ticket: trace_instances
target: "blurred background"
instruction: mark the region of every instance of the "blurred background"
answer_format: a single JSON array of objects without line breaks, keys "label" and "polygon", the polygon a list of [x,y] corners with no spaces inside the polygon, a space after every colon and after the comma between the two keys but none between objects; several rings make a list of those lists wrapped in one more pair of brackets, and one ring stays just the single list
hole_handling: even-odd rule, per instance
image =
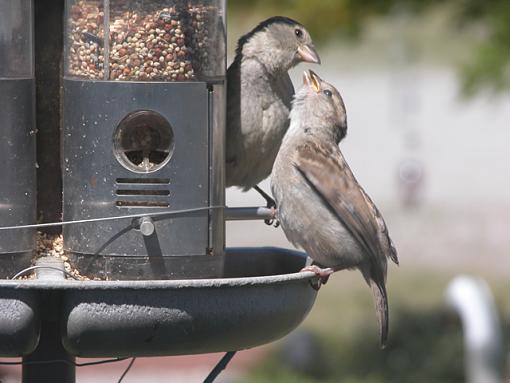
[{"label": "blurred background", "polygon": [[[323,0],[312,2],[305,0],[233,0],[229,19],[231,51],[238,35],[265,17],[282,14],[295,18],[309,29],[319,48],[324,65],[311,68],[337,87],[343,96],[347,108],[349,129],[347,138],[340,146],[358,179],[381,209],[399,251],[401,267],[390,267],[388,277],[391,323],[389,347],[382,352],[377,345],[377,327],[369,289],[357,271],[337,273],[321,291],[315,307],[301,330],[271,349],[242,382],[347,382],[351,383],[408,382],[466,382],[469,378],[463,369],[466,356],[461,321],[445,304],[445,289],[455,275],[466,274],[484,278],[493,292],[502,329],[502,350],[494,359],[494,370],[507,379],[510,311],[510,200],[509,196],[510,176],[510,1],[458,0],[439,1],[429,0]],[[228,245],[289,245],[281,231],[251,223],[233,223],[228,226]],[[245,194],[229,189],[228,205],[263,203],[256,193]],[[304,66],[299,66],[293,73],[294,85],[299,87]]]},{"label": "blurred background", "polygon": [[[484,278],[494,295],[496,312],[503,332],[497,336],[504,347],[494,357],[494,368],[501,382],[508,381],[510,312],[510,118],[510,5],[509,0],[318,0],[229,0],[229,64],[238,38],[264,19],[274,15],[285,15],[301,21],[311,33],[321,54],[323,65],[312,69],[340,90],[347,108],[349,132],[341,147],[357,178],[382,211],[399,252],[401,267],[390,267],[388,281],[391,316],[390,340],[387,349],[379,350],[376,320],[370,291],[358,272],[338,272],[321,291],[313,311],[298,331],[279,343],[240,353],[219,381],[235,383],[282,383],[343,382],[347,383],[420,382],[452,383],[469,381],[463,367],[466,358],[461,321],[445,304],[445,291],[452,278],[462,273]],[[138,360],[124,382],[201,382],[222,355]],[[227,246],[278,246],[291,248],[282,231],[257,222],[236,223],[227,226]],[[116,382],[125,367],[125,363],[78,370],[78,382]],[[227,194],[227,205],[232,206],[265,205],[256,192],[243,193],[231,188]],[[19,369],[1,369],[0,381],[5,383],[19,379]],[[295,88],[299,87],[305,66],[301,65],[292,72]]]}]

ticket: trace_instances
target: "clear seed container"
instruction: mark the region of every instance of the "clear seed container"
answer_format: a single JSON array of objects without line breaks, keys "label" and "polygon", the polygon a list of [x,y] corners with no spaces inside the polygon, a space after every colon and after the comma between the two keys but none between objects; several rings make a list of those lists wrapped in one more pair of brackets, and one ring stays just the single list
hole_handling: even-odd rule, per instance
[{"label": "clear seed container", "polygon": [[114,81],[208,81],[225,75],[225,49],[226,41],[224,0],[150,0],[146,1],[134,0],[67,0],[66,22],[67,28],[65,73],[68,78]]},{"label": "clear seed container", "polygon": [[[152,223],[120,219],[99,224],[92,222],[66,226],[63,231],[65,252],[80,272],[92,278],[119,280],[135,280],[212,278],[222,276],[224,257],[224,225],[222,213],[210,207],[224,205],[223,154],[226,103],[224,86],[226,74],[224,0],[66,0],[65,61],[63,120],[63,221],[83,220],[99,217],[118,217],[193,209],[201,209],[193,213],[166,217],[152,216]],[[142,231],[142,224],[153,229]]]},{"label": "clear seed container", "polygon": [[[36,209],[36,178],[34,98],[35,90],[34,77],[32,0],[0,0],[0,162],[2,166],[0,170],[0,227],[22,226],[35,223]],[[0,279],[12,277],[16,273],[30,265],[34,241],[34,230],[30,229],[0,230]]]},{"label": "clear seed container", "polygon": [[33,35],[32,24],[32,0],[0,0],[0,78],[31,78],[33,74],[32,35]]}]

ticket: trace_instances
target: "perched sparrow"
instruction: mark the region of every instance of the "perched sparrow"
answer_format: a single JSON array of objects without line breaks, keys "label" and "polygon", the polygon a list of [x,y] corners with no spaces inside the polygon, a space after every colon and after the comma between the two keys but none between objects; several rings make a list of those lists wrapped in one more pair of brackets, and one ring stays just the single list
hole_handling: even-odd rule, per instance
[{"label": "perched sparrow", "polygon": [[228,69],[227,114],[227,142],[226,187],[237,186],[246,191],[254,187],[268,202],[268,206],[274,206],[274,201],[256,185],[269,176],[282,141],[289,124],[289,114],[294,94],[294,88],[287,71],[301,62],[320,63],[320,59],[315,49],[309,34],[303,26],[294,20],[284,17],[273,17],[261,23],[253,30],[239,40],[235,60]]},{"label": "perched sparrow", "polygon": [[316,272],[325,283],[329,275],[335,271],[355,268],[360,270],[373,292],[379,321],[381,346],[386,344],[388,332],[388,309],[386,288],[387,258],[398,264],[397,252],[389,236],[386,225],[380,213],[370,198],[358,183],[345,160],[338,146],[339,142],[346,136],[347,127],[345,106],[339,92],[311,71],[305,74],[304,85],[297,93],[290,116],[290,127],[283,141],[273,169],[271,183],[272,191],[277,203],[279,220],[288,239],[294,244],[303,248],[317,265],[307,269]]}]

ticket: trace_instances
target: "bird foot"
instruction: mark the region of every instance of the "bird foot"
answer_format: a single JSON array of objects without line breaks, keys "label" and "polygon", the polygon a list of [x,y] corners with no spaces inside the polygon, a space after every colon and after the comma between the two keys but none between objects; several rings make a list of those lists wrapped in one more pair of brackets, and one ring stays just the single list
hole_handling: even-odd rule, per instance
[{"label": "bird foot", "polygon": [[326,284],[328,282],[329,278],[334,272],[334,270],[330,268],[327,268],[323,269],[315,265],[311,265],[313,266],[308,266],[302,269],[301,272],[311,272],[315,273],[318,278],[316,282],[311,282],[312,286],[315,290],[319,290],[321,286]]},{"label": "bird foot", "polygon": [[277,217],[277,206],[275,200],[271,197],[259,187],[257,186],[252,187],[265,199],[267,203],[266,208],[271,209],[273,213],[273,218],[264,220],[265,224],[269,226],[273,226],[277,229],[280,225],[280,223]]},{"label": "bird foot", "polygon": [[278,211],[276,207],[277,206],[268,206],[269,210],[270,208],[272,212],[272,217],[271,219],[267,219],[264,221],[268,226],[272,226],[276,228],[277,228],[280,226],[280,222],[278,218]]}]

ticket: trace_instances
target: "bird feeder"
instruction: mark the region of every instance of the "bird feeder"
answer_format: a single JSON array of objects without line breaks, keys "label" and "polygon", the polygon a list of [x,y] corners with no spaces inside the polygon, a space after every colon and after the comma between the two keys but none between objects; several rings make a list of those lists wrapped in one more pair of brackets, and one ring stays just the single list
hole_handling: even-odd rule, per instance
[{"label": "bird feeder", "polygon": [[[34,120],[34,64],[32,37],[33,33],[32,0],[13,1],[9,0],[0,0],[0,131],[1,135],[0,146],[1,179],[0,184],[0,226],[26,225],[35,223],[36,183],[35,137]],[[30,264],[34,241],[34,230],[18,230],[15,234],[0,231],[0,278],[5,278]]]},{"label": "bird feeder", "polygon": [[226,71],[224,2],[220,0],[207,1],[155,0],[142,2],[131,0],[67,0],[66,5],[64,102],[63,211],[64,221],[84,220],[95,217],[119,216],[194,208],[206,208],[202,211],[168,219],[146,218],[142,220],[75,224],[64,229],[64,246],[74,264],[87,275],[107,279],[153,279],[208,278],[221,276],[223,260],[223,222],[221,213],[212,208],[224,204],[223,165],[225,110],[225,79]]},{"label": "bird feeder", "polygon": [[[35,3],[35,31],[46,49],[36,48],[36,72],[58,77],[59,68],[44,58],[63,54],[63,89],[61,107],[37,109],[37,118],[43,121],[61,121],[62,126],[48,124],[47,129],[61,134],[61,161],[48,149],[46,140],[39,141],[38,161],[62,168],[63,222],[46,225],[63,227],[64,251],[78,271],[94,280],[75,280],[65,270],[63,260],[48,256],[38,260],[30,280],[4,280],[0,275],[0,357],[23,357],[23,382],[40,381],[75,382],[74,357],[167,356],[241,350],[279,339],[297,327],[312,308],[317,292],[312,286],[317,280],[315,273],[299,271],[306,265],[306,254],[275,248],[225,249],[225,220],[268,219],[271,212],[265,208],[225,208],[225,176],[226,57],[225,0],[70,0]],[[34,182],[29,170],[19,171],[20,161],[7,156],[2,159],[16,170],[16,177],[11,177],[12,169],[0,168],[2,176],[19,186],[0,184],[1,193],[16,193],[15,221],[1,222],[0,245],[13,253],[26,238],[7,227],[30,223],[35,211],[19,182]],[[8,134],[16,135],[19,147],[32,127],[31,80],[8,80],[7,92],[0,92],[0,114],[9,111],[0,121],[8,121]],[[4,53],[6,24],[16,30],[16,36],[24,36],[18,29],[30,27],[29,1],[0,0],[0,18],[7,16],[3,8],[26,10],[20,24],[12,14],[0,23],[0,53]],[[60,82],[38,80],[37,102],[49,92],[60,98]],[[60,199],[61,192],[43,178],[38,193]],[[16,150],[17,154],[33,167],[32,151]],[[54,211],[41,199],[37,209],[54,216]],[[11,150],[9,141],[4,139],[0,157]],[[22,63],[33,63],[28,49]],[[54,32],[58,28],[64,37],[62,45]],[[10,278],[23,267],[13,264]],[[22,69],[21,64],[11,65],[13,73]]]}]

